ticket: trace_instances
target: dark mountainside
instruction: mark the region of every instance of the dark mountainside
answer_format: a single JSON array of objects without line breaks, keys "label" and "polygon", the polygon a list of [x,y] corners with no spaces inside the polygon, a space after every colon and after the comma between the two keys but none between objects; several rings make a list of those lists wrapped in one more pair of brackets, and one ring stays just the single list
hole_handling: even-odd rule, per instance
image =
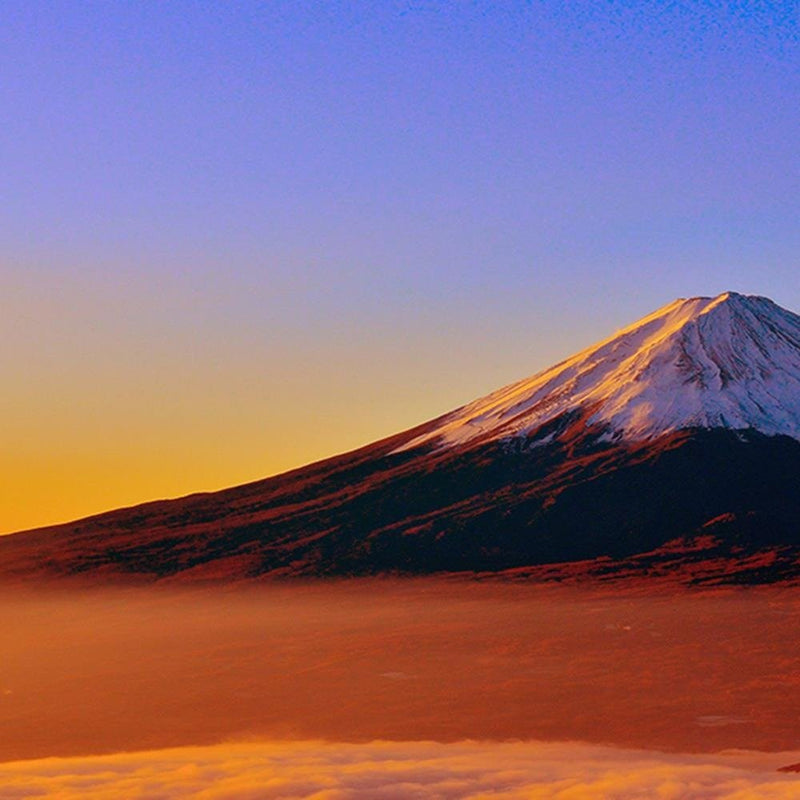
[{"label": "dark mountainside", "polygon": [[[792,436],[745,427],[681,425],[643,438],[627,435],[604,416],[602,401],[564,406],[543,417],[536,406],[514,395],[512,418],[498,418],[500,435],[491,426],[449,444],[441,433],[455,416],[449,415],[365,448],[246,486],[120,510],[68,524],[0,538],[0,581],[63,579],[96,582],[168,580],[179,581],[445,573],[499,574],[509,578],[562,581],[659,579],[697,585],[794,581],[800,574],[800,442]],[[689,320],[675,327],[672,310],[646,329],[650,348],[657,330],[656,358],[649,354],[643,374],[650,377],[676,330],[683,336],[699,316],[693,309]],[[571,375],[598,369],[600,348],[564,362]],[[612,341],[615,360],[629,370],[630,348],[619,346],[625,332]],[[718,361],[716,403],[726,402],[726,379]],[[633,327],[638,357],[642,327]],[[680,398],[667,406],[683,413]],[[747,407],[738,391],[736,410]],[[697,392],[683,376],[679,385]],[[765,381],[755,393],[772,391]],[[535,423],[518,430],[521,418]],[[481,425],[489,413],[481,409]]]}]

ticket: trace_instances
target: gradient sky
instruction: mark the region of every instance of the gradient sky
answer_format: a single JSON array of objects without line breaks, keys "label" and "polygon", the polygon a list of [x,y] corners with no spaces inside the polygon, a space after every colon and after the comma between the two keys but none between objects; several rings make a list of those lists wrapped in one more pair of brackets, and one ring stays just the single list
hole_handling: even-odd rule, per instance
[{"label": "gradient sky", "polygon": [[168,3],[8,0],[0,5],[0,366],[2,373],[0,532],[65,520],[123,504],[221,487],[275,473],[392,434],[544,367],[677,297],[733,290],[764,295],[800,312],[800,12],[793,2],[330,2],[295,0],[225,3],[179,0]]}]

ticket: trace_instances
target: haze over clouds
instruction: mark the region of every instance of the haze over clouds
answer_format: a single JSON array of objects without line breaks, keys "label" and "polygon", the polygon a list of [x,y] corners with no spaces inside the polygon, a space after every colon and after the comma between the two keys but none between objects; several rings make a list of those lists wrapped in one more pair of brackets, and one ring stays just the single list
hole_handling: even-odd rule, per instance
[{"label": "haze over clouds", "polygon": [[800,703],[796,626],[800,597],[797,591],[763,589],[705,594],[647,596],[430,579],[281,585],[239,590],[133,590],[1,595],[5,620],[0,632],[0,760],[136,751],[214,743],[238,738],[346,741],[396,740],[577,740],[682,752],[713,752],[731,748],[768,751],[795,750]]},{"label": "haze over clouds", "polygon": [[800,754],[765,754],[745,752],[711,756],[685,756],[607,748],[574,743],[382,742],[351,744],[316,742],[253,742],[70,759],[46,759],[0,765],[0,800],[19,800],[32,797],[56,800],[146,799],[255,800],[310,798],[317,800],[469,800],[490,796],[499,800],[518,800],[599,798],[681,800],[789,800],[798,796],[800,778],[774,771]]}]

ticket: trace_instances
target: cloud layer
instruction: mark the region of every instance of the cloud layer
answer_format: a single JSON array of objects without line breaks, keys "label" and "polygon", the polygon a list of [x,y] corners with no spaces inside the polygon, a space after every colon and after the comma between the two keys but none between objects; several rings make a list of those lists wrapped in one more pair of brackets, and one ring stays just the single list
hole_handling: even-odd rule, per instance
[{"label": "cloud layer", "polygon": [[762,754],[743,751],[711,756],[687,756],[617,749],[570,743],[434,743],[430,742],[349,744],[312,742],[249,742],[102,756],[13,762],[0,765],[0,799],[7,800],[30,798],[69,800],[112,800],[116,798],[151,800],[271,800],[301,798],[316,800],[475,800],[489,796],[497,800],[516,800],[597,798],[683,800],[742,800],[755,797],[780,800],[798,797],[800,777],[776,773],[777,767],[798,760],[798,754]]}]

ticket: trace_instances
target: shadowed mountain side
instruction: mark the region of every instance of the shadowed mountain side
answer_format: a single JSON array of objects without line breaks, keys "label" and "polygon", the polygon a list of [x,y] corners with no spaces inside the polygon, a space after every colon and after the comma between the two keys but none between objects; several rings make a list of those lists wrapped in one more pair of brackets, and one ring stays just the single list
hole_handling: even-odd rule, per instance
[{"label": "shadowed mountain side", "polygon": [[[424,426],[360,450],[247,486],[127,509],[52,528],[0,538],[0,578],[5,580],[79,577],[90,580],[161,579],[186,580],[454,572],[498,572],[549,564],[529,575],[543,579],[633,577],[661,571],[686,582],[703,581],[767,582],[790,578],[796,573],[800,528],[800,442],[784,436],[769,437],[753,431],[683,430],[649,442],[606,442],[603,428],[586,429],[586,414],[565,414],[537,430],[534,438],[482,442],[444,450],[417,449],[397,452],[397,447],[424,431]],[[731,569],[731,564],[755,557],[761,567],[755,571]]]}]

